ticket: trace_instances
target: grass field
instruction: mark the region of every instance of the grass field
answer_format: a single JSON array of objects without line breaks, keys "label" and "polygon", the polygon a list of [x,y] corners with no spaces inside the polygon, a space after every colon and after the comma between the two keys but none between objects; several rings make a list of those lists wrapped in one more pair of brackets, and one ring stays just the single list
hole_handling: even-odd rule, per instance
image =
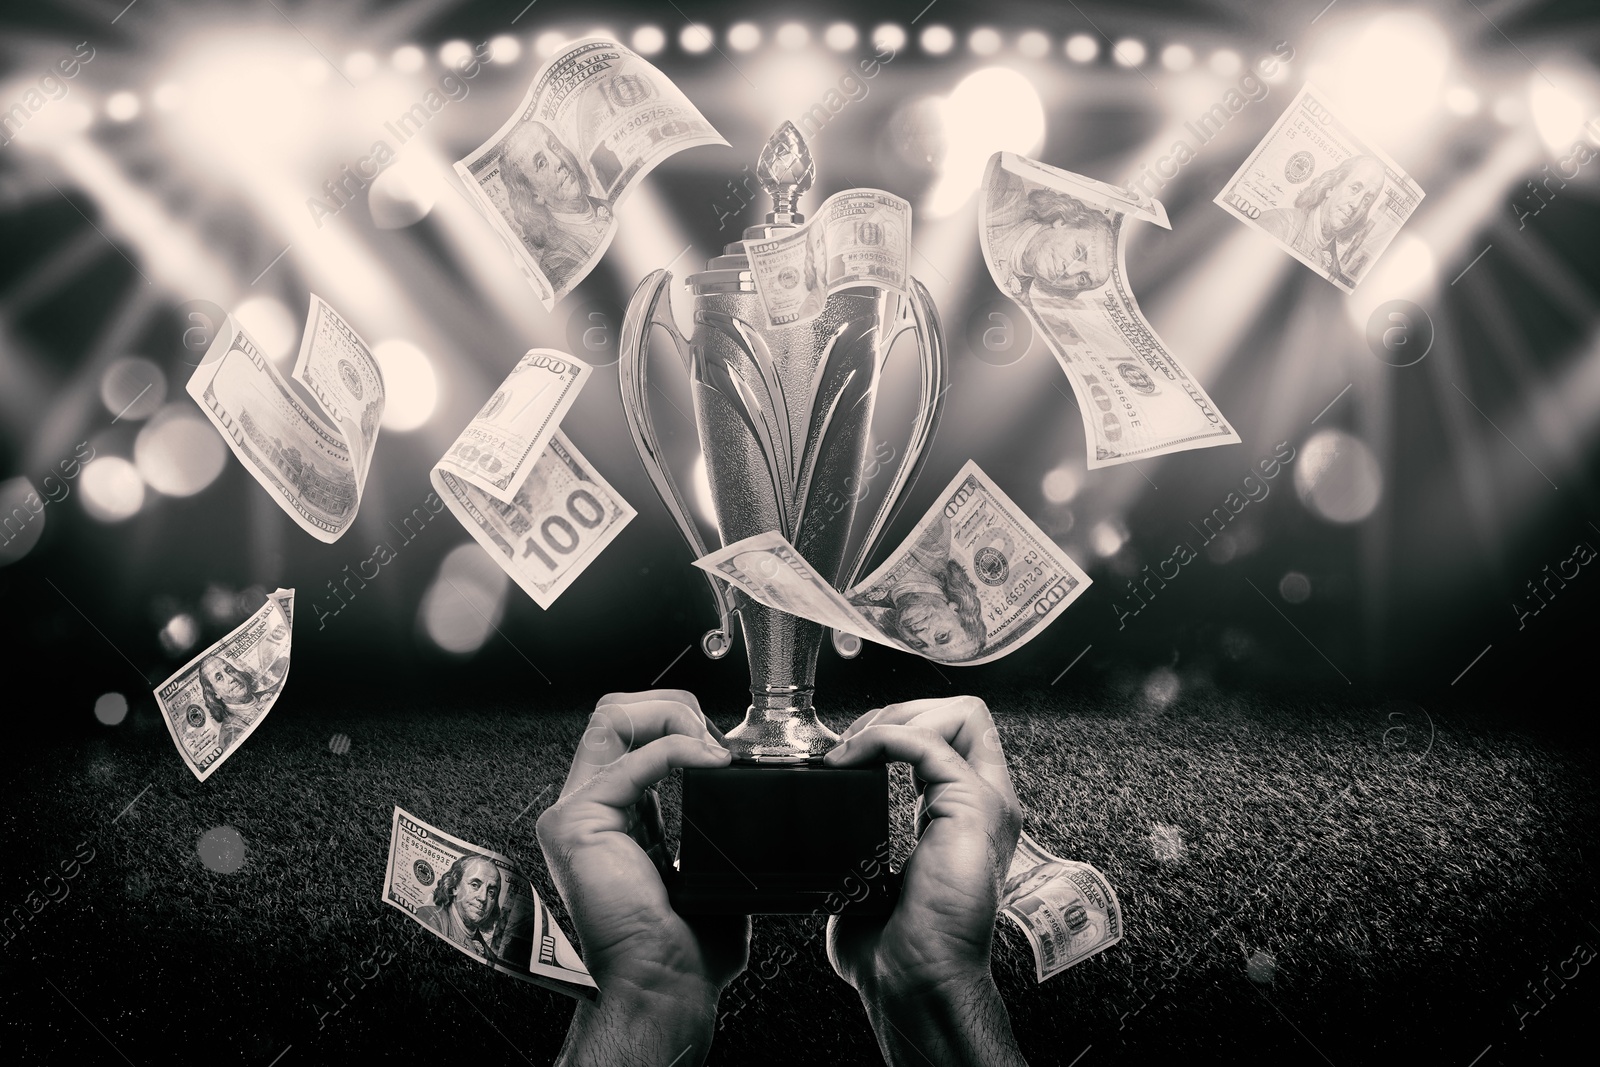
[{"label": "grass field", "polygon": [[[1117,887],[1129,931],[1123,943],[1040,986],[1023,936],[1002,919],[994,971],[1025,1051],[1034,1065],[1173,1062],[1473,1064],[1573,1061],[1563,1049],[1600,998],[1600,974],[1569,961],[1579,943],[1600,947],[1594,875],[1597,797],[1593,746],[1484,712],[1299,695],[1189,691],[1165,706],[1114,686],[1086,694],[1044,689],[991,695],[1032,835],[1057,854],[1094,862]],[[564,773],[589,711],[576,697],[558,714],[505,700],[397,709],[331,699],[287,701],[208,783],[193,781],[146,702],[119,728],[13,750],[4,810],[3,905],[8,915],[86,840],[95,856],[47,900],[0,956],[0,999],[6,1063],[221,1063],[262,1067],[351,1061],[549,1063],[560,1045],[573,1002],[486,971],[379,901],[391,809],[397,804],[465,838],[522,858],[551,900],[532,827]],[[757,918],[752,967],[793,946],[795,958],[719,1031],[711,1064],[878,1063],[855,995],[828,971],[817,919]],[[232,825],[247,845],[242,869],[221,875],[201,864],[195,845],[205,830]],[[369,982],[352,976],[384,948],[393,956]],[[908,778],[894,779],[904,852]],[[675,782],[662,789],[674,837]],[[333,734],[351,739],[345,755],[329,750]],[[867,705],[840,708],[840,726]],[[344,981],[344,1007],[328,993]]]}]

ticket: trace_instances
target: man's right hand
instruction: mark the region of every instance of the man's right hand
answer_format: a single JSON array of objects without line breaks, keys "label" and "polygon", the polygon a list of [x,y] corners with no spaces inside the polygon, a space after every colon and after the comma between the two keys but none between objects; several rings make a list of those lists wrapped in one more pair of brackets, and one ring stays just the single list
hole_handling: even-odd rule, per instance
[{"label": "man's right hand", "polygon": [[721,767],[732,761],[692,694],[675,689],[603,696],[578,748],[559,800],[538,818],[538,838],[553,879],[576,926],[584,960],[600,991],[595,1003],[580,1002],[560,1064],[668,1062],[694,1048],[679,1064],[700,1063],[708,1053],[719,992],[747,966],[750,920],[744,915],[686,920],[671,909],[661,877],[664,833],[652,786],[679,767]]}]

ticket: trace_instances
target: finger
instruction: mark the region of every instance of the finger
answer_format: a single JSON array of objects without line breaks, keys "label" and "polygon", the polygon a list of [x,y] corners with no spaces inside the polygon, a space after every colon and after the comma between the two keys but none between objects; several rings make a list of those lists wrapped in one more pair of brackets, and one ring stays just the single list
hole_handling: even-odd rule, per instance
[{"label": "finger", "polygon": [[[855,720],[842,735],[844,739],[848,739],[868,724],[904,724],[917,715],[927,711],[943,707],[953,702],[975,702],[982,706],[982,701],[974,696],[924,698],[892,704],[872,710]],[[988,709],[984,706],[985,715]]]},{"label": "finger", "polygon": [[832,766],[859,766],[884,761],[910,763],[917,777],[930,784],[968,782],[977,778],[976,773],[942,736],[925,727],[902,725],[872,725],[862,729],[855,736],[832,749],[824,757],[824,764]]},{"label": "finger", "polygon": [[615,692],[606,694],[597,702],[597,706],[612,704],[622,705],[648,702],[655,700],[675,700],[691,707],[698,712],[702,711],[697,698],[692,692],[679,689],[662,688],[633,692]]},{"label": "finger", "polygon": [[674,700],[687,705],[699,714],[709,732],[721,743],[726,741],[723,731],[712,722],[702,709],[695,694],[686,690],[664,688],[628,693],[620,692],[607,694],[600,699],[596,706],[613,705],[629,706],[660,700]]},{"label": "finger", "polygon": [[673,733],[656,739],[624,755],[577,786],[550,810],[592,803],[618,810],[619,818],[626,822],[627,815],[621,810],[638,803],[648,789],[676,769],[686,767],[715,767],[728,765],[732,758],[731,753],[713,741]]},{"label": "finger", "polygon": [[[715,740],[703,715],[674,696],[665,697],[648,696],[644,699],[608,703],[609,697],[603,699],[591,717],[578,746],[562,789],[563,797],[584,781],[628,753],[664,736],[676,734],[708,741]],[[642,694],[624,694],[625,698]]]},{"label": "finger", "polygon": [[871,725],[913,725],[930,729],[941,736],[992,786],[1006,795],[1015,796],[999,732],[985,702],[973,695],[919,700],[890,705],[878,712]]}]

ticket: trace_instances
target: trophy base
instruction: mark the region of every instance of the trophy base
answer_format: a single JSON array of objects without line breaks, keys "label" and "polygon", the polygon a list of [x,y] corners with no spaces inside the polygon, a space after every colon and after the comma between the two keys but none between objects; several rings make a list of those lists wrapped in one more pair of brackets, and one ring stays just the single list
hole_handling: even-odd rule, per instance
[{"label": "trophy base", "polygon": [[679,914],[889,914],[898,900],[902,876],[889,870],[889,800],[887,767],[833,768],[816,763],[799,766],[735,764],[725,768],[685,768],[682,785],[682,822],[677,860],[664,877],[671,905]]}]

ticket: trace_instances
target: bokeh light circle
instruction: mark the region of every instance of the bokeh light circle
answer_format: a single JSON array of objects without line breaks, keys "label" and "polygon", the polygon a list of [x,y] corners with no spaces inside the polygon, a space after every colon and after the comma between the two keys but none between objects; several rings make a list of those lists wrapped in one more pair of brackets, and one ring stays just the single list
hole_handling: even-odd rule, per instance
[{"label": "bokeh light circle", "polygon": [[140,476],[148,486],[168,496],[187,497],[202,491],[218,477],[226,464],[227,452],[222,438],[191,403],[181,402],[163,407],[139,433],[134,443],[134,461]]},{"label": "bokeh light circle", "polygon": [[739,22],[730,27],[727,32],[727,44],[736,51],[749,51],[759,46],[761,42],[761,31],[755,24],[748,22]]},{"label": "bokeh light circle", "polygon": [[1294,485],[1299,498],[1309,511],[1328,522],[1347,524],[1362,521],[1372,513],[1381,498],[1383,487],[1383,476],[1376,458],[1369,447],[1357,437],[1336,429],[1326,429],[1317,432],[1305,442],[1294,464]]},{"label": "bokeh light circle", "polygon": [[1082,477],[1078,469],[1071,464],[1064,464],[1048,472],[1043,478],[1042,491],[1045,500],[1051,504],[1060,505],[1070,502],[1077,493],[1081,485]]},{"label": "bokeh light circle", "polygon": [[438,576],[424,596],[420,611],[423,627],[429,638],[442,649],[453,654],[464,655],[477,651],[486,642],[503,615],[508,577],[475,541],[452,549],[441,564]]},{"label": "bokeh light circle", "polygon": [[185,612],[174,615],[163,627],[157,637],[164,651],[173,656],[180,655],[190,650],[197,644],[200,632],[197,622],[193,616]]},{"label": "bokeh light circle", "polygon": [[844,22],[837,22],[828,26],[824,35],[824,40],[828,47],[836,51],[845,51],[854,47],[858,40],[858,32],[852,24]]},{"label": "bokeh light circle", "polygon": [[1036,59],[1044,57],[1050,50],[1050,38],[1041,31],[1031,30],[1023,33],[1017,38],[1017,50],[1023,57]]},{"label": "bokeh light circle", "polygon": [[905,46],[907,39],[906,31],[895,23],[884,23],[874,29],[871,39],[875,52],[880,53],[887,52],[896,53]]},{"label": "bokeh light circle", "polygon": [[522,47],[521,41],[517,37],[505,34],[495,36],[490,42],[490,58],[492,62],[499,64],[506,65],[514,63],[521,57]]},{"label": "bokeh light circle", "polygon": [[666,39],[663,32],[659,27],[652,25],[645,25],[636,29],[631,38],[631,47],[638,53],[645,56],[650,56],[658,53],[664,48]]},{"label": "bokeh light circle", "polygon": [[1068,58],[1077,63],[1087,63],[1092,61],[1099,55],[1099,43],[1095,38],[1087,34],[1079,33],[1068,38],[1064,45],[1064,51]]},{"label": "bokeh light circle", "polygon": [[138,512],[143,505],[145,496],[145,485],[135,465],[124,458],[113,456],[100,456],[84,466],[80,476],[81,497],[84,509],[91,517],[101,522],[114,523],[126,520]]},{"label": "bokeh light circle", "polygon": [[105,108],[107,116],[114,122],[120,123],[129,121],[138,116],[141,110],[141,102],[137,95],[129,91],[124,90],[113,93],[106,101]]},{"label": "bokeh light circle", "polygon": [[373,353],[382,370],[386,394],[386,402],[381,422],[382,428],[403,432],[414,430],[423,425],[434,412],[438,399],[438,382],[432,363],[420,349],[406,341],[393,339],[380,342],[374,346]]},{"label": "bokeh light circle", "polygon": [[683,27],[679,34],[679,44],[684,51],[691,54],[700,54],[709,50],[714,42],[714,36],[709,27],[703,24],[690,24]]},{"label": "bokeh light circle", "polygon": [[920,33],[919,42],[924,52],[933,55],[942,55],[950,51],[954,43],[954,34],[948,27],[936,24],[927,27]]},{"label": "bokeh light circle", "polygon": [[105,408],[116,420],[139,421],[149,417],[161,406],[166,397],[167,383],[166,376],[159,366],[146,358],[132,356],[116,359],[102,374],[99,386],[100,397]]},{"label": "bokeh light circle", "polygon": [[97,698],[94,704],[94,716],[102,725],[113,726],[120,724],[126,717],[128,710],[127,698],[119,692],[108,692]]},{"label": "bokeh light circle", "polygon": [[1147,57],[1147,48],[1143,42],[1135,38],[1125,38],[1116,42],[1112,50],[1112,56],[1116,63],[1122,66],[1132,68],[1141,66]]},{"label": "bokeh light circle", "polygon": [[1278,586],[1280,596],[1287,602],[1293,604],[1304,603],[1311,596],[1311,584],[1309,578],[1303,573],[1296,571],[1290,571],[1283,575]]},{"label": "bokeh light circle", "polygon": [[234,874],[243,867],[246,859],[246,846],[242,834],[229,824],[206,830],[200,837],[197,844],[197,852],[203,865],[218,874]]},{"label": "bokeh light circle", "polygon": [[0,567],[18,561],[29,553],[43,534],[49,500],[37,492],[30,480],[21,475],[0,483]]}]

